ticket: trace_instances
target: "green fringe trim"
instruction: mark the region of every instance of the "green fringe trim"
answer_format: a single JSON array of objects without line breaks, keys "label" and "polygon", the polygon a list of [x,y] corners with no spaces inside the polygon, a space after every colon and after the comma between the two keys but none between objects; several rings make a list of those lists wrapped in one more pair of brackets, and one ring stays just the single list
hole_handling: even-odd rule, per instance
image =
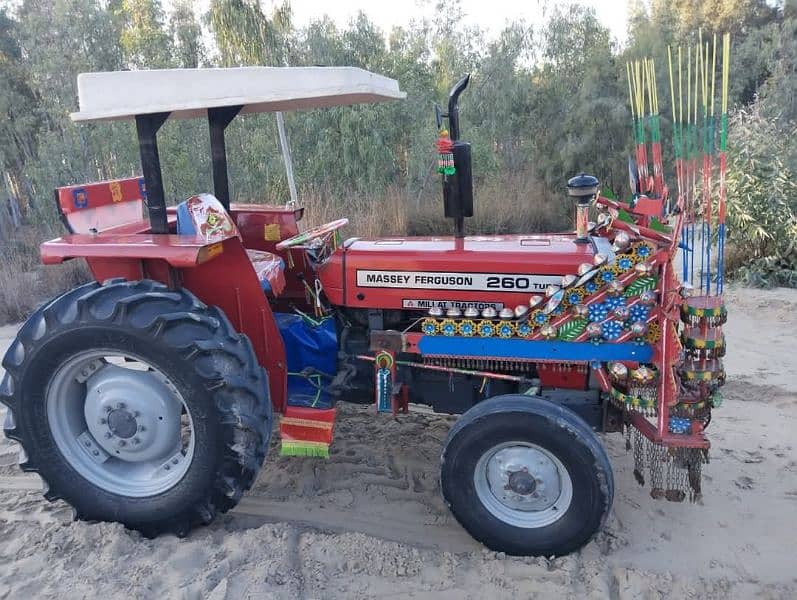
[{"label": "green fringe trim", "polygon": [[284,440],[281,443],[280,456],[287,456],[314,457],[319,458],[329,458],[329,445],[316,442],[288,441]]}]

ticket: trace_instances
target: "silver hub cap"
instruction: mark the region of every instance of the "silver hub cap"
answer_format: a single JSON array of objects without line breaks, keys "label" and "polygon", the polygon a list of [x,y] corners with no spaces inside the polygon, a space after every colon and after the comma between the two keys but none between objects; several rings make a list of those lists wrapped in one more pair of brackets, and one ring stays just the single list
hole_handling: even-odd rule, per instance
[{"label": "silver hub cap", "polygon": [[181,403],[178,399],[176,390],[170,387],[164,378],[151,371],[137,371],[107,364],[87,382],[86,401],[84,411],[88,430],[107,454],[113,454],[125,460],[136,462],[147,461],[175,451],[175,440],[179,440]]},{"label": "silver hub cap", "polygon": [[75,356],[57,370],[47,389],[47,417],[53,437],[60,451],[74,469],[93,484],[109,492],[130,497],[142,497],[162,493],[177,484],[186,472],[193,456],[194,440],[191,415],[179,392],[163,374],[136,357],[111,351],[96,350]]},{"label": "silver hub cap", "polygon": [[522,442],[510,442],[495,446],[482,455],[476,466],[474,477],[475,488],[480,501],[492,515],[513,526],[527,528],[536,528],[550,525],[564,515],[572,500],[572,482],[566,469],[559,459],[547,450],[534,444]]}]

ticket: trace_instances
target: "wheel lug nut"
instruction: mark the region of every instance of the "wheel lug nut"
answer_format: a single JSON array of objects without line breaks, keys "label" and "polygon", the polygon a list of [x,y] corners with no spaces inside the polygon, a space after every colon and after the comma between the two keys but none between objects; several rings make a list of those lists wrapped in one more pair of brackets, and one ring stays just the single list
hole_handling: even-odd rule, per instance
[{"label": "wheel lug nut", "polygon": [[112,407],[108,405],[107,404],[104,408],[104,410],[106,413],[110,413],[112,411]]},{"label": "wheel lug nut", "polygon": [[133,411],[133,417],[137,418],[138,417],[140,416],[140,412],[138,411]]},{"label": "wheel lug nut", "polygon": [[107,419],[103,418],[100,418],[99,420],[99,424],[103,425],[107,423]]},{"label": "wheel lug nut", "polygon": [[139,425],[138,430],[140,432],[145,432],[146,430],[145,426],[143,425]]},{"label": "wheel lug nut", "polygon": [[171,464],[177,465],[179,461],[177,458],[173,458],[171,462],[173,463]]},{"label": "wheel lug nut", "polygon": [[91,453],[95,456],[99,456],[99,451],[97,450],[95,450]]},{"label": "wheel lug nut", "polygon": [[91,442],[89,440],[87,440],[83,442],[86,447],[90,447],[91,446]]},{"label": "wheel lug nut", "polygon": [[104,435],[105,438],[108,439],[112,438],[113,436],[114,435],[110,432],[106,432]]},{"label": "wheel lug nut", "polygon": [[126,406],[123,402],[119,402],[116,406],[117,409],[121,410],[126,408]]},{"label": "wheel lug nut", "polygon": [[126,446],[126,441],[124,440],[119,440],[118,445],[119,447],[123,447]]},{"label": "wheel lug nut", "polygon": [[136,437],[137,438],[133,438],[132,442],[135,446],[136,445],[140,444],[141,440],[140,439]]},{"label": "wheel lug nut", "polygon": [[163,466],[164,470],[170,470],[170,465],[168,464],[166,464]]}]

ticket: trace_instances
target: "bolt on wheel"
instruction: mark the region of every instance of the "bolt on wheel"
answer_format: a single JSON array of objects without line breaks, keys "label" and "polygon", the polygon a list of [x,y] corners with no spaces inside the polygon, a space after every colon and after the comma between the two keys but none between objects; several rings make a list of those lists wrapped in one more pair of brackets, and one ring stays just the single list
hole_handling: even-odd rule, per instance
[{"label": "bolt on wheel", "polygon": [[66,460],[81,476],[108,492],[130,497],[147,497],[167,491],[179,482],[189,468],[194,452],[193,424],[190,410],[176,387],[158,370],[139,357],[110,350],[97,349],[78,354],[63,364],[55,373],[46,392],[46,413],[53,439]]}]

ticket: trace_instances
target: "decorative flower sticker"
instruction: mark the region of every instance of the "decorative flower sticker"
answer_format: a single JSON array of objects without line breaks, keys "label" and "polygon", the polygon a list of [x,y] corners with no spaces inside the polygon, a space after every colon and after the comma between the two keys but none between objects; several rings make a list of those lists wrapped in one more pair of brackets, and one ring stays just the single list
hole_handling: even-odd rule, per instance
[{"label": "decorative flower sticker", "polygon": [[680,434],[680,435],[689,433],[691,430],[691,421],[689,418],[681,417],[670,417],[669,422],[668,428],[670,433],[676,434]]},{"label": "decorative flower sticker", "polygon": [[610,309],[603,303],[599,303],[588,306],[588,314],[590,322],[596,322],[601,321],[607,317]]},{"label": "decorative flower sticker", "polygon": [[520,337],[527,337],[532,333],[532,326],[528,322],[524,322],[517,325],[516,329],[517,333]]},{"label": "decorative flower sticker", "polygon": [[503,338],[507,338],[512,337],[515,331],[512,322],[502,322],[497,329],[499,337]]},{"label": "decorative flower sticker", "polygon": [[628,256],[621,256],[618,260],[616,264],[622,271],[626,271],[634,266],[633,260]]},{"label": "decorative flower sticker", "polygon": [[580,289],[576,289],[568,292],[566,296],[567,303],[570,305],[575,305],[580,304],[584,296],[584,292]]},{"label": "decorative flower sticker", "polygon": [[623,325],[621,322],[612,320],[607,322],[603,323],[602,328],[602,338],[609,340],[613,340],[617,338],[621,335],[623,329]]},{"label": "decorative flower sticker", "polygon": [[457,332],[457,326],[456,322],[450,319],[445,319],[441,324],[440,329],[444,336],[454,336]]},{"label": "decorative flower sticker", "polygon": [[648,317],[649,313],[649,307],[641,304],[636,304],[630,307],[630,311],[631,321],[646,321]]},{"label": "decorative flower sticker", "polygon": [[621,306],[625,306],[626,301],[623,296],[611,296],[606,298],[604,304],[609,310],[613,310]]},{"label": "decorative flower sticker", "polygon": [[598,290],[599,286],[597,282],[593,280],[592,280],[585,283],[584,286],[585,291],[590,294],[594,293]]},{"label": "decorative flower sticker", "polygon": [[548,322],[548,316],[540,310],[536,310],[531,314],[531,319],[535,326],[541,326]]},{"label": "decorative flower sticker", "polygon": [[429,335],[434,335],[438,330],[438,323],[433,319],[425,319],[422,324],[421,329],[424,334]]},{"label": "decorative flower sticker", "polygon": [[643,242],[636,246],[634,250],[634,254],[639,258],[643,260],[647,259],[653,254],[653,250],[652,246],[648,244]]},{"label": "decorative flower sticker", "polygon": [[478,332],[481,337],[489,337],[495,334],[495,327],[493,323],[489,321],[482,321],[477,328]]},{"label": "decorative flower sticker", "polygon": [[470,320],[463,320],[459,325],[459,333],[464,336],[469,337],[474,335],[475,331],[475,324]]},{"label": "decorative flower sticker", "polygon": [[615,276],[610,268],[603,270],[599,275],[599,277],[605,284],[614,280]]},{"label": "decorative flower sticker", "polygon": [[657,322],[651,322],[648,327],[648,332],[646,336],[646,340],[650,343],[654,343],[658,342],[661,338],[661,328]]}]

